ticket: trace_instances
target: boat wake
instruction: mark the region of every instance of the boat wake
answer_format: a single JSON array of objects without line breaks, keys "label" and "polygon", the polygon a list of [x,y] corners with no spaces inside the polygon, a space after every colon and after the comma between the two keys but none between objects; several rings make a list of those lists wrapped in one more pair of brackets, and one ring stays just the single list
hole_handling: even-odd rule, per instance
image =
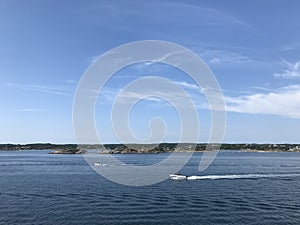
[{"label": "boat wake", "polygon": [[251,179],[266,178],[270,178],[291,177],[300,176],[300,174],[238,174],[240,175],[236,174],[231,175],[212,175],[194,176],[196,175],[191,176],[187,176],[187,180],[195,180],[212,179],[214,180],[219,179]]}]

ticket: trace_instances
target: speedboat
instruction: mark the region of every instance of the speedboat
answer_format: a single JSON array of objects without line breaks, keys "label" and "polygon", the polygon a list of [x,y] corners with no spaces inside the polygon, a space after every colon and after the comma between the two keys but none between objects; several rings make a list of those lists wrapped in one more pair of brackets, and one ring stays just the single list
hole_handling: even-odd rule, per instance
[{"label": "speedboat", "polygon": [[187,179],[187,176],[177,173],[173,174],[170,174],[169,176],[171,180],[183,180]]},{"label": "speedboat", "polygon": [[108,166],[108,164],[102,163],[94,163],[94,166]]}]

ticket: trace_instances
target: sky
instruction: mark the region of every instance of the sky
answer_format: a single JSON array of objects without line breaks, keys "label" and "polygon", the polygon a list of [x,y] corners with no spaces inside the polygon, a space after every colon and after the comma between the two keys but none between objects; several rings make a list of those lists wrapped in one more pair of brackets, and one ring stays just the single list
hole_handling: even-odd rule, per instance
[{"label": "sky", "polygon": [[[72,118],[73,100],[80,80],[88,67],[106,52],[120,45],[140,40],[161,40],[176,43],[193,51],[206,63],[214,74],[222,90],[226,106],[226,127],[224,142],[233,143],[299,143],[300,109],[300,2],[296,0],[284,1],[259,0],[247,1],[230,0],[198,1],[134,1],[100,1],[68,0],[64,1],[52,0],[0,0],[0,134],[0,143],[31,143],[35,142],[72,143],[76,142],[73,131]],[[118,143],[112,128],[111,113],[114,99],[124,87],[139,78],[153,76],[163,77],[172,81],[188,93],[196,106],[201,127],[199,142],[207,142],[211,126],[211,113],[205,104],[206,100],[201,89],[182,71],[160,63],[140,63],[125,68],[113,75],[100,94],[95,109],[95,124],[102,141],[106,143]],[[144,139],[149,136],[148,125],[152,118],[162,118],[167,128],[163,142],[177,142],[180,137],[180,116],[168,102],[155,99],[142,99],[132,110],[129,116],[131,129],[137,137]],[[158,128],[154,132],[159,135],[163,129]]]}]

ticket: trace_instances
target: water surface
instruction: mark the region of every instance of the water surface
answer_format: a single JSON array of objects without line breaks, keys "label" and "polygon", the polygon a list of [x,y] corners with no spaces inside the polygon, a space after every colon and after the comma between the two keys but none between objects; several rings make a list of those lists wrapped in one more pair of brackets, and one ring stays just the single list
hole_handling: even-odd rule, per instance
[{"label": "water surface", "polygon": [[[55,155],[47,154],[47,151],[14,151],[10,152],[0,152],[0,224],[300,224],[300,153],[256,153],[234,152],[221,152],[211,166],[204,172],[197,171],[201,153],[196,153],[187,165],[180,172],[190,176],[202,176],[194,179],[177,182],[168,180],[155,185],[144,187],[130,187],[112,183],[94,172],[80,155]],[[119,159],[127,163],[139,164],[147,164],[158,161],[166,157],[166,154],[138,155],[118,155]]]}]

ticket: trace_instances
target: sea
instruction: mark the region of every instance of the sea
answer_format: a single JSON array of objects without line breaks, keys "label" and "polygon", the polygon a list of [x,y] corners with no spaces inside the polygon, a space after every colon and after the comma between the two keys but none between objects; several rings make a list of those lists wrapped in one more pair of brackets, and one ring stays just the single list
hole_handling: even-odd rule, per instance
[{"label": "sea", "polygon": [[[213,163],[204,171],[198,171],[198,165],[203,153],[195,153],[188,163],[180,172],[185,175],[190,176],[191,180],[173,181],[169,179],[153,185],[140,187],[126,186],[112,182],[99,175],[89,166],[81,155],[60,155],[48,154],[49,151],[0,151],[0,224],[52,224],[85,224],[89,225],[96,224],[207,224],[300,224],[300,153],[294,152],[270,152],[266,153],[254,152],[221,151]],[[120,161],[140,164],[163,160],[168,154],[122,154],[117,156]]]}]

